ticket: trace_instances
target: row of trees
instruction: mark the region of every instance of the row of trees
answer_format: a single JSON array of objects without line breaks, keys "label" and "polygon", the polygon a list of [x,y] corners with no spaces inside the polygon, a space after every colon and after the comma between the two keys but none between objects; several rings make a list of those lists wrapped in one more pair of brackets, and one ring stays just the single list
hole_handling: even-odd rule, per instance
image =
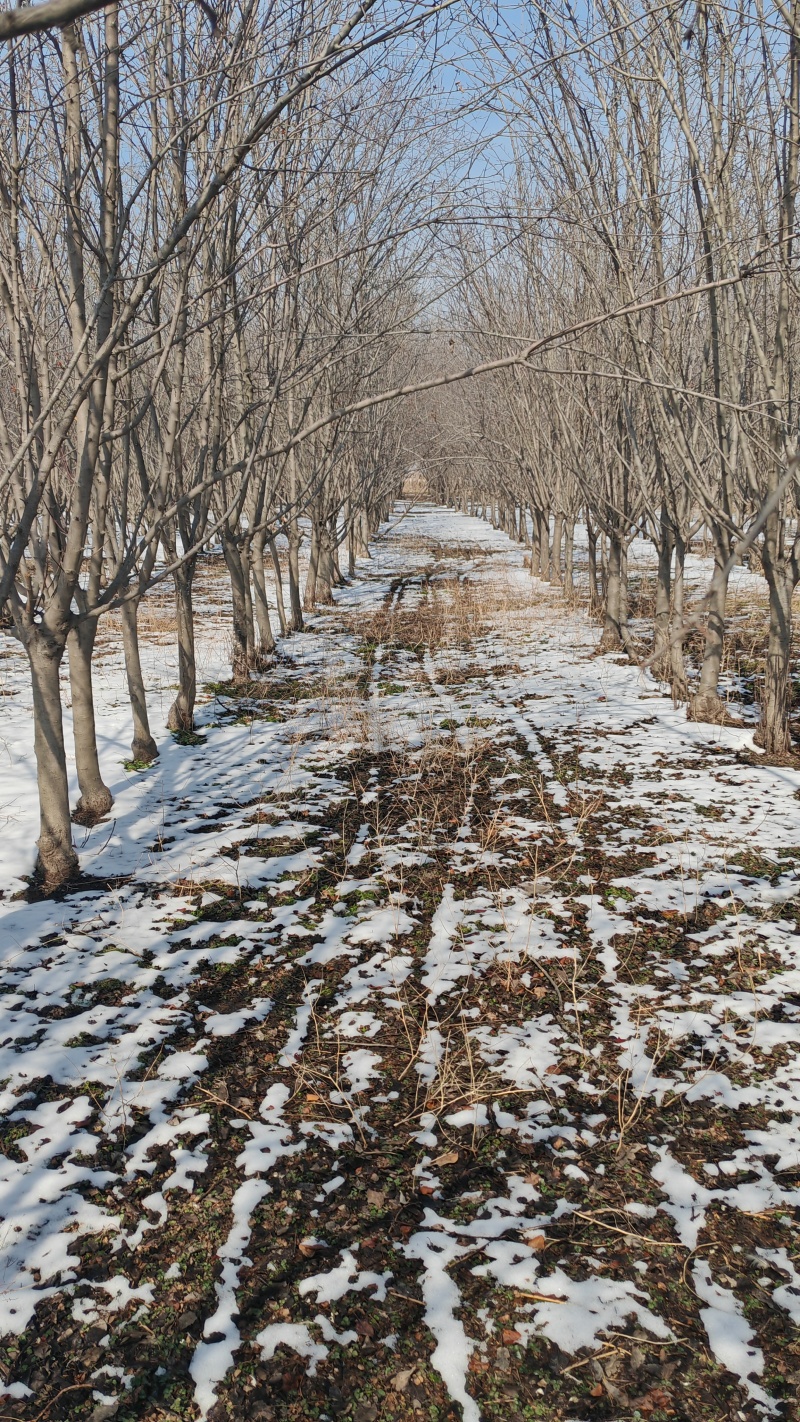
[{"label": "row of trees", "polygon": [[[424,5],[235,2],[220,15],[187,0],[162,0],[121,13],[113,0],[102,13],[8,44],[4,62],[10,100],[0,116],[0,382],[0,602],[30,664],[41,819],[37,872],[48,887],[63,883],[77,871],[71,819],[92,823],[112,807],[98,757],[91,670],[99,620],[113,609],[121,614],[136,761],[155,757],[137,634],[138,607],[155,580],[173,581],[180,676],[168,726],[191,731],[196,695],[193,586],[200,556],[221,546],[231,585],[234,678],[244,679],[273,652],[275,634],[302,627],[303,608],[331,598],[342,540],[352,561],[362,552],[402,471],[400,413],[377,419],[368,394],[411,377],[404,332],[412,322],[435,231],[449,202],[445,156],[418,117],[434,78],[425,59]],[[79,801],[71,817],[59,673],[68,655]],[[301,517],[312,533],[305,595],[300,584]],[[289,540],[285,595],[276,538]],[[270,610],[267,589],[274,579],[279,594]]]},{"label": "row of trees", "polygon": [[632,539],[645,529],[657,552],[655,634],[649,662],[683,701],[689,696],[682,643],[695,622],[686,618],[683,569],[689,542],[702,528],[713,546],[714,574],[702,611],[706,646],[689,713],[698,719],[725,719],[719,691],[729,573],[738,558],[755,545],[769,589],[769,642],[764,673],[759,741],[773,755],[790,752],[792,596],[800,577],[797,446],[800,300],[796,235],[800,118],[800,8],[796,3],[676,6],[598,0],[590,7],[523,8],[527,23],[484,32],[484,64],[513,139],[513,174],[498,203],[509,219],[472,234],[459,253],[451,322],[470,352],[484,358],[517,342],[520,364],[438,401],[428,453],[454,497],[467,498],[513,527],[514,510],[526,510],[533,527],[533,567],[548,573],[566,530],[565,579],[571,583],[571,539],[576,517],[586,518],[591,592],[598,599],[597,538],[606,546],[603,648],[632,647],[627,618],[627,553]]}]

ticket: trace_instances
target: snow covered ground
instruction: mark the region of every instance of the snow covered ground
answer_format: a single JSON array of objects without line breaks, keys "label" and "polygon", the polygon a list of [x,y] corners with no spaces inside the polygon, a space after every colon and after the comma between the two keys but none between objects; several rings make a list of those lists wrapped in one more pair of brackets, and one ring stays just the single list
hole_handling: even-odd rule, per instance
[{"label": "snow covered ground", "polygon": [[[5,1335],[3,1414],[12,1417],[292,1417],[635,1418],[791,1418],[800,1375],[800,915],[800,773],[760,763],[749,728],[697,726],[624,657],[594,657],[598,629],[522,569],[522,550],[481,522],[428,506],[396,522],[331,610],[317,615],[249,698],[211,694],[200,710],[201,745],[179,745],[160,731],[161,760],[146,773],[126,773],[128,721],[117,646],[107,637],[98,679],[103,764],[116,800],[111,821],[88,832],[80,854],[92,886],[40,903],[19,896],[36,832],[29,709],[16,650],[2,648],[3,836],[0,1241],[0,1329]],[[207,581],[201,676],[213,683],[227,675],[223,586]],[[156,727],[164,720],[174,673],[171,646],[155,635],[146,645]]]}]

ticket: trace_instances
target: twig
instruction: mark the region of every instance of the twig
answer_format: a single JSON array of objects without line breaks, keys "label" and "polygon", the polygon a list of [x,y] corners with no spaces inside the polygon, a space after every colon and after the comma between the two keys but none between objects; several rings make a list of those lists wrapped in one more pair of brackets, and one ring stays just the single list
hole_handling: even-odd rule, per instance
[{"label": "twig", "polygon": [[[60,1390],[33,1419],[33,1422],[40,1422],[59,1399],[66,1394],[79,1390],[92,1390],[93,1382],[82,1384],[74,1384]],[[19,1417],[11,1414],[0,1414],[0,1422],[19,1422]]]}]

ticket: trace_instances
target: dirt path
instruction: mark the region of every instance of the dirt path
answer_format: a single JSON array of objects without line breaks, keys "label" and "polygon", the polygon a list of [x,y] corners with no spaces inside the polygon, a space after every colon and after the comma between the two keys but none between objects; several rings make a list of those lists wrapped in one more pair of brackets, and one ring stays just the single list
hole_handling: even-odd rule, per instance
[{"label": "dirt path", "polygon": [[521,571],[521,552],[481,523],[425,510],[397,525],[369,567],[248,697],[218,689],[204,709],[204,742],[171,748],[158,772],[134,782],[92,872],[118,881],[50,904],[0,903],[4,961],[4,1294],[7,1416],[48,1418],[431,1419],[635,1418],[726,1419],[797,1415],[800,1303],[800,967],[798,774],[755,764],[749,731],[696,726],[622,659],[592,657],[597,631]]}]

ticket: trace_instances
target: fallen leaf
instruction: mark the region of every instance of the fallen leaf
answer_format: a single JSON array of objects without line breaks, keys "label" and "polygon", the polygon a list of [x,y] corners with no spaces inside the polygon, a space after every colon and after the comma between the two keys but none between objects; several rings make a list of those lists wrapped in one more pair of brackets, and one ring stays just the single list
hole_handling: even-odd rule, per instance
[{"label": "fallen leaf", "polygon": [[594,1397],[602,1397],[604,1391],[602,1383],[598,1381],[594,1384],[590,1390],[590,1395]]},{"label": "fallen leaf", "polygon": [[547,989],[541,986],[538,986],[533,989],[534,996],[539,1000],[543,999],[546,995]]},{"label": "fallen leaf", "polygon": [[379,1209],[383,1207],[385,1200],[385,1192],[377,1190],[368,1190],[366,1198],[368,1204]]},{"label": "fallen leaf", "polygon": [[298,1247],[301,1254],[305,1257],[311,1257],[317,1252],[328,1248],[328,1246],[312,1237],[307,1237],[299,1242]]},{"label": "fallen leaf", "polygon": [[307,1102],[319,1102],[322,1098],[318,1093],[312,1092],[307,1092],[305,1098]]},{"label": "fallen leaf", "polygon": [[405,1392],[414,1373],[415,1369],[412,1367],[400,1371],[393,1377],[393,1386],[396,1392]]},{"label": "fallen leaf", "polygon": [[541,1233],[525,1234],[523,1237],[528,1246],[536,1252],[539,1252],[545,1249],[547,1242],[545,1236]]},{"label": "fallen leaf", "polygon": [[361,1319],[356,1323],[355,1328],[356,1333],[361,1337],[372,1338],[375,1332],[374,1326],[366,1319]]},{"label": "fallen leaf", "polygon": [[422,1184],[419,1188],[419,1192],[423,1195],[428,1196],[434,1196],[435,1187],[428,1185]]},{"label": "fallen leaf", "polygon": [[521,1341],[522,1335],[518,1330],[511,1328],[507,1328],[502,1330],[501,1336],[503,1345],[510,1346]]},{"label": "fallen leaf", "polygon": [[442,1166],[454,1164],[459,1160],[459,1152],[455,1150],[451,1150],[440,1155],[431,1162],[433,1166]]}]

